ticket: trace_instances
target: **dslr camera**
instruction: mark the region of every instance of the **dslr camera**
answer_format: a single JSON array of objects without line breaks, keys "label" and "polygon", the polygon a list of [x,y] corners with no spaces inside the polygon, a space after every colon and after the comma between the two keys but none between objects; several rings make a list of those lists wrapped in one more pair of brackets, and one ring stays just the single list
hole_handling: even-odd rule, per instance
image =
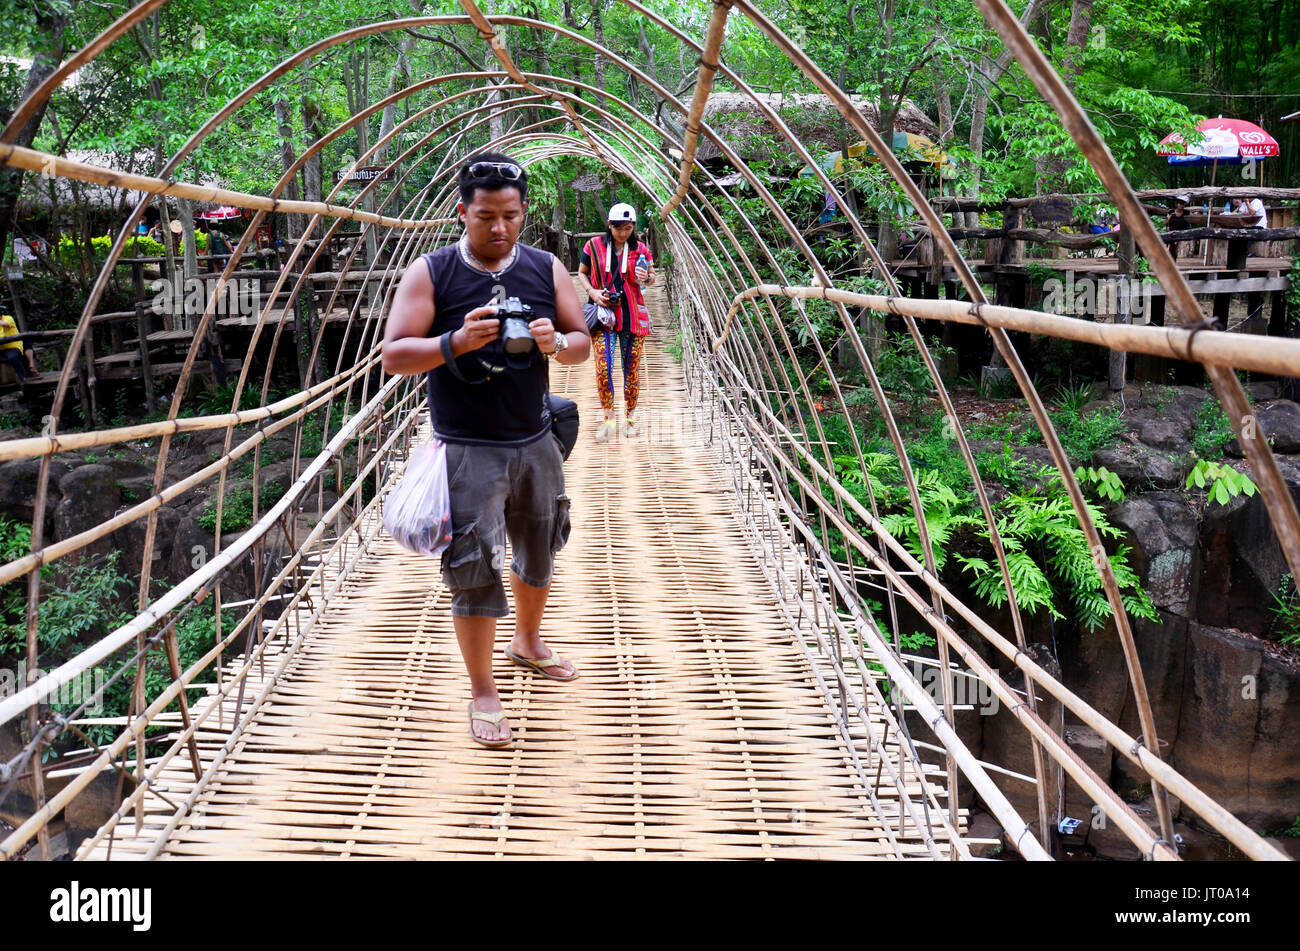
[{"label": "dslr camera", "polygon": [[611,288],[604,291],[608,296],[611,308],[617,308],[619,305],[622,298],[622,293],[614,289]]},{"label": "dslr camera", "polygon": [[525,354],[536,348],[536,343],[528,328],[529,322],[525,315],[532,314],[532,308],[515,297],[509,297],[498,305],[497,315],[503,319],[502,339],[505,352],[512,354]]}]

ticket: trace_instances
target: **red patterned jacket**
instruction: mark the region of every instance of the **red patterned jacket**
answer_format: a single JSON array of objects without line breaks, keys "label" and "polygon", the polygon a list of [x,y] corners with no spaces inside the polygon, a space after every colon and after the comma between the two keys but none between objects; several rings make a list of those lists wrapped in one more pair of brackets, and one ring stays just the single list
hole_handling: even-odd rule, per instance
[{"label": "red patterned jacket", "polygon": [[649,247],[644,241],[640,241],[634,254],[630,252],[630,243],[625,245],[624,252],[615,260],[612,250],[604,236],[595,236],[589,240],[582,250],[590,260],[592,286],[600,291],[611,287],[610,270],[615,267],[621,267],[629,305],[628,309],[632,315],[632,326],[628,329],[623,326],[623,308],[618,308],[616,330],[630,329],[635,336],[646,336],[650,330],[650,321],[642,290],[635,276],[636,261],[642,254],[647,258],[647,264],[653,263],[653,256]]}]

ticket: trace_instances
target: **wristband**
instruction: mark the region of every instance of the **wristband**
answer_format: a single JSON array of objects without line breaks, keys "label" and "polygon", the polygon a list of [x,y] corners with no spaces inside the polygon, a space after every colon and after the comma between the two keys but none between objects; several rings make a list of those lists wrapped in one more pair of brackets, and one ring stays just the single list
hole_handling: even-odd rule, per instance
[{"label": "wristband", "polygon": [[451,337],[454,331],[442,334],[440,338],[440,347],[444,360],[444,364],[457,379],[464,383],[469,384],[473,382],[466,378],[457,365],[452,346]]}]

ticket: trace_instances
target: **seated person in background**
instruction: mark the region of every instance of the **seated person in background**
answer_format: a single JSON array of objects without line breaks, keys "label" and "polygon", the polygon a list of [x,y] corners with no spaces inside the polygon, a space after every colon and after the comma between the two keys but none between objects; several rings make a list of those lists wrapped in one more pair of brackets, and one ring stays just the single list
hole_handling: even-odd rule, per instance
[{"label": "seated person in background", "polygon": [[1238,212],[1244,216],[1244,224],[1251,228],[1267,228],[1267,215],[1265,207],[1261,199],[1256,196],[1249,199],[1243,199],[1238,201]]},{"label": "seated person in background", "polygon": [[[1259,229],[1267,229],[1267,211],[1261,199],[1257,196],[1252,196],[1249,200],[1245,200],[1240,210],[1243,216],[1243,224],[1247,227]],[[1247,253],[1259,256],[1266,256],[1268,241],[1256,241],[1251,243]]]},{"label": "seated person in background", "polygon": [[39,375],[34,362],[33,354],[29,351],[25,352],[23,342],[19,340],[7,340],[3,339],[17,335],[19,331],[15,320],[11,315],[0,313],[0,357],[6,361],[13,371],[20,385],[24,384],[28,375]]},{"label": "seated person in background", "polygon": [[[1188,230],[1191,226],[1187,207],[1190,201],[1190,196],[1184,194],[1176,196],[1173,210],[1166,216],[1166,231],[1177,231]],[[1171,242],[1170,246],[1171,256],[1177,260],[1183,242]]]}]

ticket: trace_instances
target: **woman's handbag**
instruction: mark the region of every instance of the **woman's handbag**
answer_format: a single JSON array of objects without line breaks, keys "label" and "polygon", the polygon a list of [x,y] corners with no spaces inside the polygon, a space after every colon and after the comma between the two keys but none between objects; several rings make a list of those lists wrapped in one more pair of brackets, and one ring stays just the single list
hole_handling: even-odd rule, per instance
[{"label": "woman's handbag", "polygon": [[609,308],[589,302],[583,305],[584,318],[589,331],[594,333],[598,330],[609,329],[615,325],[615,316]]},{"label": "woman's handbag", "polygon": [[388,497],[384,506],[384,527],[398,544],[412,551],[432,556],[438,555],[452,542],[453,530],[446,462],[446,447],[441,441],[435,440],[430,444],[416,448],[412,453],[401,481]]}]

